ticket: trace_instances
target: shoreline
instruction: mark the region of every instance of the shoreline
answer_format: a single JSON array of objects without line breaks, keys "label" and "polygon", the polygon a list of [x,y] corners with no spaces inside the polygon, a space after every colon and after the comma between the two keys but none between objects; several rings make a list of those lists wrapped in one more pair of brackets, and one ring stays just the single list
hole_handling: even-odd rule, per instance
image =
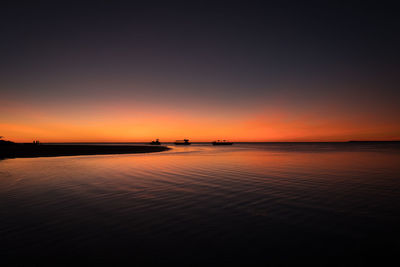
[{"label": "shoreline", "polygon": [[97,155],[118,154],[128,154],[145,153],[160,152],[169,150],[171,149],[165,146],[137,145],[66,145],[50,145],[42,144],[38,145],[32,144],[21,144],[13,143],[15,144],[0,147],[0,159],[17,158],[25,158],[46,157],[69,156]]}]

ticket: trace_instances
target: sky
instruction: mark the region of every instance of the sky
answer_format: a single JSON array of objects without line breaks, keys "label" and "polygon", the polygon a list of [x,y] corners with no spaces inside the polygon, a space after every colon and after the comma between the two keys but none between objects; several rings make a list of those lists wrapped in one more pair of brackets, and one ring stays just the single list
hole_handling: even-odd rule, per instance
[{"label": "sky", "polygon": [[339,2],[324,4],[319,2],[287,1],[272,2],[231,1],[223,3],[199,1],[149,3],[145,4],[98,1],[92,3],[53,1],[35,1],[35,3],[5,4],[0,11],[0,135],[6,139],[21,142],[37,140],[44,142],[144,142],[159,138],[164,141],[188,138],[194,141],[210,141],[218,139],[228,139],[234,141],[337,141],[360,140],[400,140],[400,62],[400,20],[397,7],[381,2]]}]

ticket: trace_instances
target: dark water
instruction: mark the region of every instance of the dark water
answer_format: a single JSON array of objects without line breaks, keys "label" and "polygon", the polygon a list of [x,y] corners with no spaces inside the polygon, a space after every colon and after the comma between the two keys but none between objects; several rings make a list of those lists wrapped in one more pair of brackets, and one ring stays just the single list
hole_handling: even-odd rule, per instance
[{"label": "dark water", "polygon": [[172,151],[150,154],[86,156],[1,160],[0,165],[0,257],[3,265],[11,264],[32,266],[51,265],[76,265],[120,264],[124,263],[145,265],[170,263],[187,266],[250,265],[296,265],[301,264],[347,266],[374,264],[386,264],[393,260],[399,263],[400,241],[400,149],[398,145],[366,144],[236,144],[231,147],[215,147],[207,145],[193,145],[189,147],[174,147]]}]

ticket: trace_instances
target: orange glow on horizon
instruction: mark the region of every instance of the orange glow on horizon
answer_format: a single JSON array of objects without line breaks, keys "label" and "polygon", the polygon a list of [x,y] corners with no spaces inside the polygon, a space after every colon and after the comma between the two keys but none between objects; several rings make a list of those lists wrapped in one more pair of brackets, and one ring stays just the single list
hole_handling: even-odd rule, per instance
[{"label": "orange glow on horizon", "polygon": [[271,110],[250,116],[239,116],[235,114],[231,116],[215,117],[187,114],[162,109],[146,113],[140,110],[115,108],[114,112],[97,110],[86,112],[82,111],[58,113],[37,109],[24,110],[19,107],[14,110],[7,109],[0,122],[1,135],[6,139],[18,142],[30,142],[35,139],[44,142],[147,142],[156,138],[166,142],[189,137],[193,141],[211,141],[217,139],[227,139],[238,142],[243,141],[335,141],[362,140],[400,140],[400,126],[394,119],[370,121],[361,117],[349,118],[344,115],[324,115],[304,113],[298,114],[290,110],[277,110],[273,112]]}]

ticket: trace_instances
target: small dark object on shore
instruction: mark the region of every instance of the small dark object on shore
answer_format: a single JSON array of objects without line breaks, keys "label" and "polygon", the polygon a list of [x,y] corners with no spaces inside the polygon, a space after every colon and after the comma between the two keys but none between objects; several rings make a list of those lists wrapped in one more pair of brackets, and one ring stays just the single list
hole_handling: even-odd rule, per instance
[{"label": "small dark object on shore", "polygon": [[174,144],[177,145],[191,145],[191,144],[188,139],[183,139],[185,140],[176,140]]},{"label": "small dark object on shore", "polygon": [[161,142],[160,144],[159,139],[155,139],[157,140],[155,142],[154,140],[149,143],[151,145],[161,145]]},{"label": "small dark object on shore", "polygon": [[212,143],[214,146],[217,145],[233,145],[233,142],[228,142],[225,140],[220,140],[216,141],[212,142]]}]

